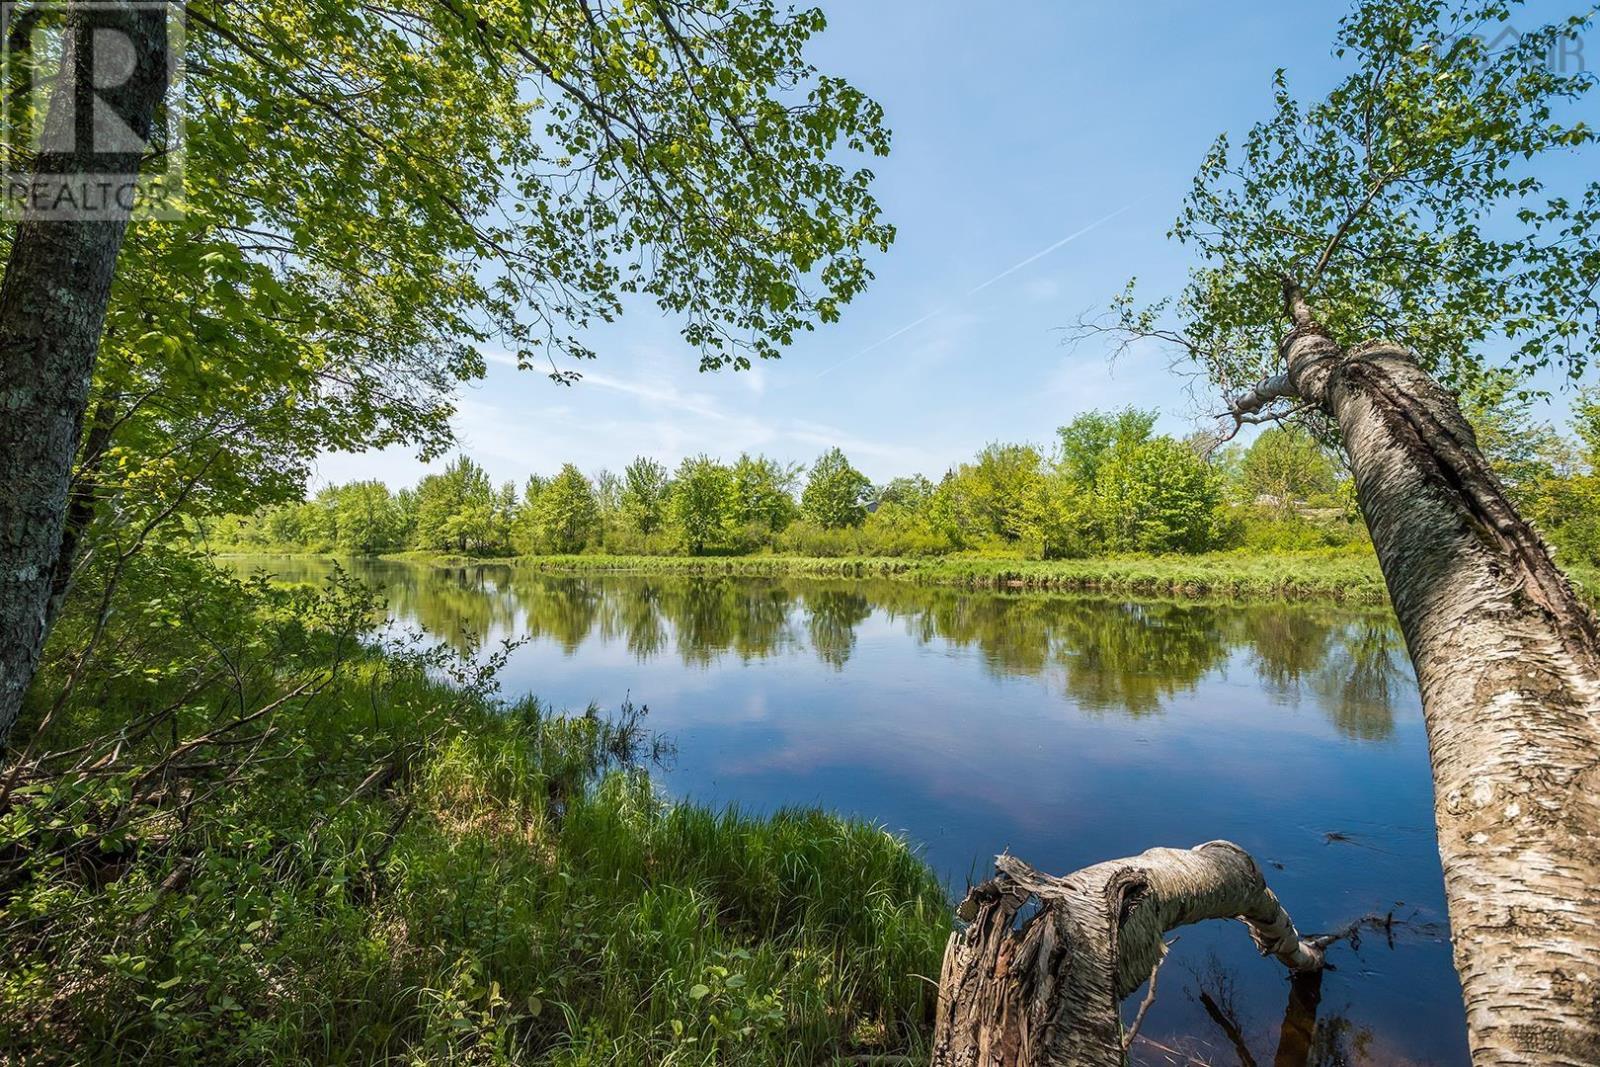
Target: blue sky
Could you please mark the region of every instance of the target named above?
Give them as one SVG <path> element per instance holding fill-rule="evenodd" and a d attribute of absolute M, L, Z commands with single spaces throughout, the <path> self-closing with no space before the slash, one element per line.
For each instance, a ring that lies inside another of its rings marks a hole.
<path fill-rule="evenodd" d="M 831 25 L 812 51 L 820 68 L 844 76 L 884 104 L 894 136 L 893 154 L 875 162 L 877 196 L 900 233 L 894 248 L 873 263 L 878 280 L 833 324 L 749 372 L 700 374 L 672 319 L 643 304 L 589 339 L 601 358 L 584 366 L 585 380 L 570 389 L 491 357 L 488 378 L 462 391 L 455 426 L 463 448 L 499 481 L 552 472 L 569 460 L 591 473 L 648 453 L 670 464 L 699 451 L 732 459 L 745 449 L 807 464 L 825 447 L 838 443 L 874 481 L 918 471 L 936 477 L 992 440 L 1049 442 L 1056 426 L 1087 409 L 1134 405 L 1161 410 L 1164 430 L 1185 433 L 1213 402 L 1203 383 L 1174 371 L 1166 354 L 1145 349 L 1112 362 L 1098 342 L 1063 348 L 1061 328 L 1105 303 L 1134 275 L 1147 296 L 1177 289 L 1189 264 L 1184 250 L 1164 238 L 1203 151 L 1220 131 L 1242 129 L 1268 112 L 1272 71 L 1283 65 L 1301 98 L 1320 95 L 1339 74 L 1328 48 L 1344 4 L 1243 2 L 1215 5 L 1159 0 L 1094 5 L 1040 0 L 988 6 L 952 0 L 823 0 Z M 320 459 L 318 483 L 378 476 L 396 486 L 414 481 L 424 468 L 404 449 Z"/>

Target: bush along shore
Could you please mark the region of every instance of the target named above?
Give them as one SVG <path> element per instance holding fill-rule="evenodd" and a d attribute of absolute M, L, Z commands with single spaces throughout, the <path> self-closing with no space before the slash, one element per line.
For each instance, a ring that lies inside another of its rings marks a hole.
<path fill-rule="evenodd" d="M 385 559 L 443 566 L 490 564 L 521 566 L 554 573 L 614 573 L 768 577 L 787 576 L 848 579 L 883 579 L 974 588 L 1078 592 L 1137 597 L 1245 600 L 1318 600 L 1357 605 L 1389 605 L 1388 594 L 1375 555 L 1339 550 L 1326 552 L 1219 553 L 1191 556 L 1164 556 L 1043 561 L 989 558 L 811 557 L 768 555 L 740 556 L 644 556 L 594 555 L 475 557 L 413 551 L 384 555 Z M 1581 593 L 1593 602 L 1600 587 L 1600 568 L 1568 565 L 1566 571 Z"/>
<path fill-rule="evenodd" d="M 740 557 L 564 556 L 519 557 L 516 565 L 558 572 L 612 572 L 887 579 L 988 589 L 1025 589 L 1094 592 L 1117 595 L 1255 599 L 1324 599 L 1357 604 L 1386 604 L 1386 594 L 1375 558 L 1368 554 L 1332 553 L 1286 553 L 1254 555 L 1234 554 L 1050 561 L 977 558 L 909 559 L 905 558 L 744 556 Z"/>
<path fill-rule="evenodd" d="M 165 557 L 135 576 L 157 608 L 111 622 L 113 654 L 74 676 L 70 659 L 52 663 L 18 739 L 33 739 L 0 788 L 0 1059 L 10 1062 L 314 1063 L 799 1064 L 925 1055 L 940 955 L 951 925 L 947 890 L 906 843 L 877 827 L 806 809 L 759 816 L 669 802 L 651 785 L 650 768 L 672 755 L 646 728 L 644 708 L 561 715 L 531 699 L 508 703 L 495 696 L 493 674 L 505 651 L 475 663 L 392 636 L 375 652 L 367 595 L 338 575 L 324 591 L 234 582 L 200 560 Z M 160 668 L 119 669 L 122 650 L 161 650 Z M 63 618 L 62 647 L 93 631 L 95 619 Z"/>
<path fill-rule="evenodd" d="M 879 579 L 990 590 L 1057 591 L 1135 597 L 1253 601 L 1315 600 L 1363 606 L 1388 606 L 1389 598 L 1376 558 L 1371 553 L 1346 550 L 1259 553 L 1233 552 L 1186 556 L 1125 557 L 1046 561 L 1001 558 L 814 557 L 772 555 L 718 556 L 618 555 L 594 554 L 481 557 L 415 550 L 381 555 L 382 559 L 428 566 L 503 565 L 566 574 L 660 574 L 690 576 L 804 577 L 852 580 Z M 1568 565 L 1565 569 L 1581 594 L 1593 604 L 1600 589 L 1600 568 Z M 268 555 L 303 556 L 336 560 L 358 558 L 336 553 L 310 553 L 286 545 Z M 234 553 L 232 558 L 254 558 L 254 553 Z"/>

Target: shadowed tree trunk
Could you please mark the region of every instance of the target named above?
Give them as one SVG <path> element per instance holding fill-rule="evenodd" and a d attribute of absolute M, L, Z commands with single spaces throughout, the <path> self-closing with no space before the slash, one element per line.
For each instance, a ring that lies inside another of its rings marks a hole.
<path fill-rule="evenodd" d="M 35 671 L 46 630 L 68 508 L 69 484 L 116 264 L 129 219 L 126 209 L 113 207 L 100 212 L 94 221 L 24 221 L 17 227 L 0 292 L 0 746 L 5 745 Z M 167 84 L 166 11 L 124 3 L 103 3 L 69 9 L 61 80 L 48 108 L 45 143 L 72 149 L 40 153 L 34 173 L 46 180 L 138 174 L 143 154 L 123 145 L 113 152 L 97 151 L 90 101 L 110 108 L 137 137 L 147 139 Z M 134 49 L 132 76 L 118 85 L 94 85 L 92 50 L 122 39 Z"/>
<path fill-rule="evenodd" d="M 44 623 L 44 639 L 48 639 L 49 632 L 58 618 L 72 589 L 84 537 L 96 514 L 99 494 L 97 485 L 115 426 L 115 412 L 110 402 L 102 398 L 90 417 L 77 467 L 69 481 L 68 505 L 56 558 L 52 567 L 51 586 Z"/>
<path fill-rule="evenodd" d="M 1248 854 L 1229 842 L 1215 841 L 1187 850 L 1157 848 L 1135 857 L 1098 864 L 1060 879 L 1042 875 L 1010 855 L 998 858 L 996 878 L 971 890 L 959 913 L 968 925 L 951 936 L 943 965 L 933 1052 L 933 1067 L 1117 1067 L 1124 1061 L 1119 1003 L 1149 977 L 1167 949 L 1163 935 L 1173 928 L 1209 919 L 1240 918 L 1260 948 L 1296 973 L 1319 970 L 1323 952 L 1302 938 Z M 1037 913 L 1018 918 L 1036 900 Z"/>

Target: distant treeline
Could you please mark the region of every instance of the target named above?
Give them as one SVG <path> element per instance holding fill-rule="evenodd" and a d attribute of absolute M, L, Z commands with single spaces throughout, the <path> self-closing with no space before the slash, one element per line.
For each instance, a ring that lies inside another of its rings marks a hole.
<path fill-rule="evenodd" d="M 768 551 L 814 556 L 934 556 L 960 552 L 1065 559 L 1113 553 L 1192 553 L 1232 548 L 1279 550 L 1364 544 L 1366 535 L 1354 507 L 1354 488 L 1337 455 L 1311 433 L 1293 426 L 1266 430 L 1247 447 L 1156 434 L 1156 413 L 1132 409 L 1085 413 L 1059 429 L 1052 449 L 997 442 L 934 482 L 919 474 L 875 485 L 837 448 L 827 450 L 809 469 L 747 454 L 728 464 L 702 455 L 684 460 L 675 470 L 642 456 L 619 474 L 602 470 L 590 478 L 569 462 L 555 475 L 495 486 L 483 469 L 464 455 L 413 487 L 393 492 L 379 480 L 326 487 L 311 500 L 217 520 L 205 532 L 214 547 L 378 553 L 411 549 L 481 556 L 596 552 L 657 555 L 743 554 Z M 1527 404 L 1504 396 L 1473 411 L 1481 439 L 1519 503 L 1574 560 L 1600 561 L 1600 397 L 1584 392 L 1576 405 L 1576 442 L 1529 418 Z"/>

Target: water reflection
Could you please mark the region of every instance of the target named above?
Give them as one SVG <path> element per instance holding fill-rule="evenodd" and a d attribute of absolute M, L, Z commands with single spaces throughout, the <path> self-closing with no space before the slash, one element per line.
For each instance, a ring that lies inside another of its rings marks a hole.
<path fill-rule="evenodd" d="M 837 672 L 855 655 L 861 630 L 874 616 L 899 627 L 917 643 L 975 650 L 992 675 L 1046 677 L 1081 711 L 1138 718 L 1159 714 L 1174 696 L 1194 692 L 1203 680 L 1236 665 L 1252 670 L 1259 688 L 1284 705 L 1312 702 L 1346 738 L 1378 741 L 1392 736 L 1394 697 L 1410 685 L 1398 633 L 1388 615 L 1299 605 L 1247 606 L 1180 603 L 1128 603 L 1081 597 L 993 593 L 895 583 L 713 577 L 556 575 L 509 566 L 423 567 L 388 561 L 356 560 L 344 565 L 385 594 L 392 616 L 466 649 L 474 639 L 521 635 L 552 640 L 570 656 L 588 641 L 621 642 L 639 662 L 674 654 L 685 666 L 707 668 L 728 655 L 746 662 L 804 650 Z M 260 562 L 288 581 L 319 581 L 331 570 L 331 562 L 295 558 Z"/>
<path fill-rule="evenodd" d="M 1233 923 L 1186 928 L 1131 1063 L 1242 1063 L 1241 1047 L 1260 1064 L 1465 1064 L 1460 992 L 1450 962 L 1425 737 L 1415 685 L 1391 616 L 1324 606 L 1149 602 L 923 587 L 897 582 L 621 575 L 552 575 L 507 565 L 441 568 L 358 560 L 349 569 L 383 593 L 396 620 L 467 648 L 473 639 L 525 638 L 500 675 L 508 694 L 534 693 L 563 708 L 634 701 L 651 706 L 651 725 L 677 741 L 677 760 L 654 780 L 670 795 L 757 811 L 808 803 L 879 822 L 909 837 L 958 894 L 964 877 L 984 874 L 995 852 L 1008 848 L 1046 870 L 1065 871 L 1148 847 L 1233 838 L 1271 865 L 1271 883 L 1307 932 L 1334 930 L 1365 914 L 1393 914 L 1413 925 L 1406 940 L 1344 947 L 1320 990 L 1287 988 L 1281 969 L 1263 963 Z M 240 561 L 295 581 L 320 582 L 332 565 L 300 559 Z"/>

